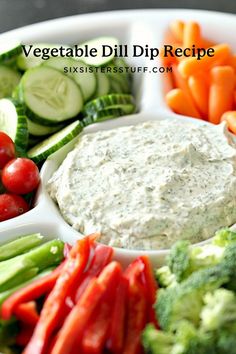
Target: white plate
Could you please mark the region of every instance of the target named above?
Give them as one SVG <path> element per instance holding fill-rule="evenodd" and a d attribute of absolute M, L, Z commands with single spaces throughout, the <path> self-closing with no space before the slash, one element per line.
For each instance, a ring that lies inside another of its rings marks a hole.
<path fill-rule="evenodd" d="M 118 37 L 121 43 L 128 44 L 147 44 L 151 47 L 162 47 L 164 34 L 173 19 L 195 20 L 200 23 L 204 36 L 211 40 L 219 42 L 228 42 L 236 51 L 236 44 L 232 33 L 236 33 L 236 16 L 214 12 L 191 10 L 136 10 L 134 11 L 118 11 L 68 17 L 41 23 L 21 28 L 1 35 L 0 40 L 7 41 L 11 39 L 18 39 L 24 43 L 45 42 L 73 44 L 101 35 L 109 35 Z M 20 235 L 32 232 L 41 232 L 47 236 L 54 236 L 71 243 L 82 236 L 65 222 L 57 208 L 48 195 L 45 189 L 45 185 L 52 174 L 57 168 L 68 152 L 73 146 L 74 140 L 51 156 L 45 163 L 41 171 L 42 183 L 37 194 L 35 207 L 28 213 L 0 224 L 0 241 L 10 240 Z M 146 120 L 171 119 L 177 117 L 166 105 L 164 99 L 164 74 L 136 74 L 134 78 L 134 87 L 139 109 L 139 114 L 123 117 L 106 122 L 92 125 L 86 128 L 83 133 L 105 130 L 120 126 L 136 124 Z M 115 257 L 125 265 L 141 254 L 148 254 L 154 266 L 158 266 L 162 264 L 166 255 L 168 254 L 168 250 L 152 251 L 127 250 L 115 248 Z M 152 61 L 147 58 L 138 58 L 130 60 L 130 64 L 150 67 L 155 66 L 161 66 L 160 60 Z M 177 118 L 183 120 L 190 119 L 196 124 L 203 124 L 200 120 L 179 116 Z"/>

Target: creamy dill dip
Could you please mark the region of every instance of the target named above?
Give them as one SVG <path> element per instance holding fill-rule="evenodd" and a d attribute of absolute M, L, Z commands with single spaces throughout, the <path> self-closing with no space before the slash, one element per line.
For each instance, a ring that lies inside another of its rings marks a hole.
<path fill-rule="evenodd" d="M 101 232 L 100 242 L 113 246 L 131 249 L 167 249 L 178 239 L 188 239 L 193 243 L 209 238 L 219 227 L 228 226 L 236 222 L 236 147 L 226 129 L 224 123 L 218 126 L 204 125 L 199 126 L 192 123 L 175 120 L 163 120 L 154 122 L 148 122 L 134 126 L 117 128 L 113 130 L 96 132 L 82 136 L 74 149 L 69 154 L 50 180 L 47 187 L 50 195 L 56 201 L 65 220 L 74 228 L 84 234 L 95 232 Z"/>

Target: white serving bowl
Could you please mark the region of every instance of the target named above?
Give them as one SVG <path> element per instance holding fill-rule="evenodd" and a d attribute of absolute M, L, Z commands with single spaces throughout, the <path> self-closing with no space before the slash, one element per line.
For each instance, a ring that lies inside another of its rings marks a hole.
<path fill-rule="evenodd" d="M 151 47 L 162 47 L 164 34 L 173 19 L 196 20 L 201 24 L 204 36 L 211 40 L 219 42 L 228 42 L 236 51 L 236 45 L 233 34 L 236 30 L 236 16 L 215 12 L 192 10 L 134 10 L 110 12 L 73 16 L 45 22 L 25 27 L 0 35 L 0 41 L 7 41 L 11 39 L 18 39 L 23 43 L 48 42 L 55 43 L 74 44 L 101 35 L 109 35 L 118 37 L 124 44 L 147 44 Z M 0 223 L 0 239 L 2 243 L 11 240 L 18 236 L 33 232 L 40 232 L 48 237 L 58 237 L 64 241 L 73 244 L 75 240 L 83 236 L 64 221 L 57 207 L 48 194 L 45 187 L 49 179 L 72 148 L 77 138 L 49 157 L 42 167 L 41 174 L 42 182 L 37 194 L 34 208 L 25 214 L 10 220 Z M 134 89 L 139 109 L 139 113 L 92 125 L 85 128 L 82 134 L 124 126 L 136 124 L 149 120 L 172 119 L 177 117 L 181 120 L 190 120 L 196 124 L 208 124 L 198 120 L 173 114 L 165 104 L 164 95 L 166 79 L 164 74 L 147 73 L 147 74 L 134 74 Z M 115 248 L 115 258 L 125 266 L 140 254 L 148 254 L 154 266 L 162 265 L 169 250 L 154 250 L 146 251 Z M 161 66 L 160 59 L 151 62 L 148 58 L 137 58 L 130 60 L 130 64 L 151 68 L 155 66 Z M 209 239 L 201 243 L 208 243 Z"/>

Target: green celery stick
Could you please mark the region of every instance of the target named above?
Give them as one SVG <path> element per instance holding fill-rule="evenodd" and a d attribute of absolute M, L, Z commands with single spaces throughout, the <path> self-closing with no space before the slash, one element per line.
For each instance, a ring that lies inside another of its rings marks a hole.
<path fill-rule="evenodd" d="M 63 258 L 63 251 L 64 245 L 62 241 L 58 240 L 52 240 L 37 247 L 24 254 L 8 260 L 4 261 L 0 263 L 0 291 L 4 291 L 10 289 L 12 285 L 16 286 L 22 283 L 22 278 L 24 273 L 33 269 L 34 268 L 38 268 L 38 272 L 40 272 L 44 269 L 60 263 Z"/>
<path fill-rule="evenodd" d="M 0 262 L 3 261 L 7 260 L 14 257 L 26 252 L 39 245 L 43 242 L 44 238 L 44 236 L 42 236 L 38 233 L 34 234 L 28 235 L 27 236 L 23 236 L 13 241 L 0 246 Z"/>
<path fill-rule="evenodd" d="M 18 290 L 23 288 L 34 281 L 46 276 L 52 272 L 55 268 L 56 267 L 51 267 L 53 268 L 48 268 L 43 271 L 29 280 L 25 281 L 22 278 L 22 283 L 19 285 L 11 288 L 5 291 L 0 293 L 0 307 L 6 299 L 12 295 L 12 294 Z"/>

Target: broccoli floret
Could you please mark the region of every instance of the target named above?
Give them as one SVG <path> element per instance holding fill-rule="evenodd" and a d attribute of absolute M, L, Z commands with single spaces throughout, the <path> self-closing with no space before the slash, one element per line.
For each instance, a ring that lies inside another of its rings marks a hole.
<path fill-rule="evenodd" d="M 178 322 L 183 319 L 191 321 L 194 325 L 198 325 L 200 321 L 200 314 L 203 304 L 203 297 L 207 292 L 216 290 L 228 281 L 228 275 L 226 270 L 219 265 L 206 269 L 202 269 L 194 273 L 187 279 L 177 286 L 159 290 L 156 306 L 157 317 L 159 321 L 161 328 L 165 330 L 170 330 L 178 326 Z"/>
<path fill-rule="evenodd" d="M 224 253 L 224 257 L 222 262 L 221 265 L 223 269 L 227 272 L 228 276 L 228 281 L 225 285 L 226 288 L 228 289 L 236 292 L 236 247 L 236 243 L 232 243 L 227 246 Z"/>
<path fill-rule="evenodd" d="M 177 281 L 178 282 L 182 281 L 186 276 L 186 272 L 187 273 L 190 266 L 190 244 L 188 241 L 182 240 L 175 243 L 175 244 L 171 249 L 170 254 L 168 258 L 168 265 L 170 269 L 171 272 L 175 274 Z"/>
<path fill-rule="evenodd" d="M 145 352 L 151 354 L 171 354 L 175 343 L 175 337 L 174 335 L 170 333 L 157 330 L 155 328 L 153 325 L 149 324 L 145 329 L 143 333 L 142 339 L 144 348 L 145 348 Z"/>
<path fill-rule="evenodd" d="M 193 324 L 188 321 L 181 321 L 178 325 L 176 332 L 176 338 L 175 353 L 192 354 L 216 354 L 215 347 L 214 342 L 215 344 L 215 335 L 212 333 L 207 333 L 200 330 L 196 328 Z"/>
<path fill-rule="evenodd" d="M 205 294 L 203 299 L 204 303 L 204 306 L 201 312 L 201 325 L 203 329 L 207 331 L 216 330 L 220 328 L 231 324 L 236 321 L 236 295 L 231 291 L 221 288 L 211 292 Z"/>
<path fill-rule="evenodd" d="M 146 353 L 153 354 L 216 354 L 214 343 L 215 343 L 215 339 L 213 334 L 207 334 L 200 331 L 189 322 L 187 321 L 180 321 L 178 325 L 177 331 L 175 333 L 160 331 L 156 330 L 153 325 L 148 325 L 145 330 L 143 334 L 143 343 Z"/>
<path fill-rule="evenodd" d="M 177 285 L 176 277 L 175 274 L 173 274 L 168 266 L 164 266 L 155 271 L 155 275 L 158 283 L 160 287 L 164 287 L 164 288 Z"/>
<path fill-rule="evenodd" d="M 217 334 L 217 343 L 216 341 L 217 354 L 236 354 L 236 323 L 235 323 L 226 329 L 221 329 Z"/>
<path fill-rule="evenodd" d="M 187 278 L 194 272 L 199 270 L 203 268 L 207 268 L 213 266 L 217 264 L 222 260 L 224 252 L 224 248 L 216 245 L 208 244 L 203 246 L 195 247 L 190 246 L 189 242 L 185 241 L 178 241 L 172 248 L 168 260 L 168 264 L 171 272 L 175 274 L 178 282 L 180 282 Z"/>
<path fill-rule="evenodd" d="M 216 232 L 214 238 L 213 236 L 212 244 L 222 247 L 225 247 L 233 242 L 236 242 L 236 232 L 229 230 L 231 229 L 225 228 Z"/>

